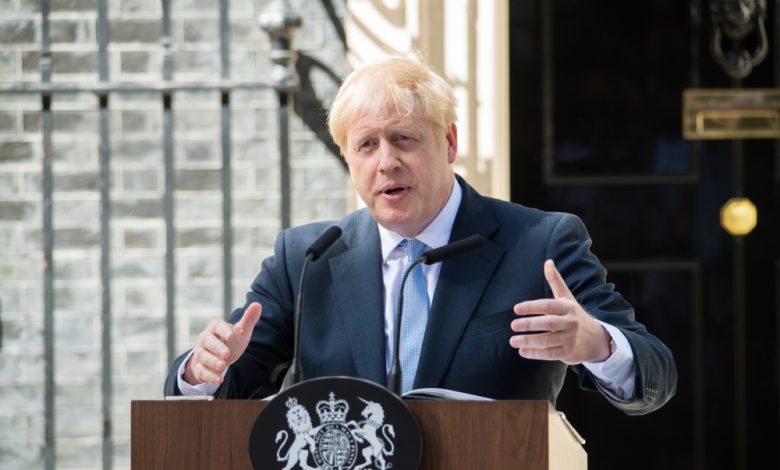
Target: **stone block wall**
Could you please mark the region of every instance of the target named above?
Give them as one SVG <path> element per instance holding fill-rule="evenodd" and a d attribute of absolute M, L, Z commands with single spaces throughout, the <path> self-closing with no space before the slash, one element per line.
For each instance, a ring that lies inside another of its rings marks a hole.
<path fill-rule="evenodd" d="M 130 468 L 130 400 L 160 398 L 167 368 L 165 316 L 165 224 L 163 218 L 163 120 L 161 96 L 151 93 L 115 93 L 110 96 L 112 360 L 114 468 Z M 101 315 L 98 129 L 98 99 L 88 91 L 54 95 L 53 172 L 56 468 L 101 469 Z M 0 383 L 0 469 L 43 468 L 44 434 L 42 163 L 40 97 L 34 94 L 0 94 Z M 216 92 L 178 92 L 173 95 L 175 151 L 176 351 L 185 351 L 208 321 L 222 315 L 222 251 L 220 99 Z M 275 91 L 237 91 L 231 95 L 233 215 L 233 305 L 239 305 L 264 256 L 270 254 L 279 226 L 279 174 Z M 338 218 L 346 213 L 352 193 L 345 170 L 305 124 L 296 117 L 292 127 L 292 224 Z M 163 52 L 160 42 L 162 9 L 160 0 L 109 0 L 111 43 L 109 47 L 110 81 L 148 83 L 161 80 Z M 210 0 L 174 0 L 172 6 L 174 80 L 207 81 L 220 79 L 218 2 Z M 96 0 L 53 0 L 51 15 L 53 81 L 88 84 L 97 81 Z M 40 1 L 0 0 L 0 82 L 38 82 L 41 32 Z M 268 0 L 230 0 L 231 79 L 268 81 L 270 43 L 256 21 Z M 327 7 L 342 21 L 345 1 L 290 0 L 293 8 L 302 15 L 304 25 L 294 39 L 295 48 L 331 67 L 338 77 L 346 72 L 345 51 Z M 319 100 L 327 107 L 338 85 L 322 74 L 313 77 Z"/>

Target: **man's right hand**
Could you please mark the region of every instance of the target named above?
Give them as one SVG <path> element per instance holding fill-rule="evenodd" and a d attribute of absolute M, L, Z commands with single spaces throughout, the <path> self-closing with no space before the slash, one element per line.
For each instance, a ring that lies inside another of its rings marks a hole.
<path fill-rule="evenodd" d="M 198 335 L 196 345 L 190 358 L 185 367 L 183 378 L 186 382 L 192 385 L 207 383 L 218 385 L 222 383 L 224 370 L 241 356 L 247 347 L 254 327 L 261 316 L 262 306 L 258 303 L 252 303 L 246 309 L 241 319 L 235 325 L 222 320 L 214 320 Z"/>

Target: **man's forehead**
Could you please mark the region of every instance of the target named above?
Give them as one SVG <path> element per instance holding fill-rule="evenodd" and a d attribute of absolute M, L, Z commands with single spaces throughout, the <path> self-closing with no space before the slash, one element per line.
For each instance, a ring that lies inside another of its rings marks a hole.
<path fill-rule="evenodd" d="M 399 112 L 384 112 L 380 114 L 371 114 L 365 113 L 354 119 L 349 128 L 368 127 L 383 127 L 388 125 L 408 123 L 409 124 L 419 122 L 419 119 L 407 114 L 402 114 Z"/>
<path fill-rule="evenodd" d="M 371 107 L 365 107 L 354 112 L 349 127 L 358 124 L 374 123 L 375 124 L 383 124 L 399 122 L 416 123 L 427 121 L 426 117 L 419 110 L 414 107 L 408 108 L 401 105 L 396 105 L 391 103 L 387 103 L 383 106 Z"/>

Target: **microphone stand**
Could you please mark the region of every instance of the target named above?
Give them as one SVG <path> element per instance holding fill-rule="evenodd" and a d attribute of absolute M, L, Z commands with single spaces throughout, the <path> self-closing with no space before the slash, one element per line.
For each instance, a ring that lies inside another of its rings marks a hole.
<path fill-rule="evenodd" d="M 305 274 L 309 264 L 314 259 L 314 254 L 310 253 L 306 255 L 302 269 L 302 274 L 299 281 L 299 294 L 296 300 L 296 304 L 294 312 L 294 318 L 295 322 L 294 329 L 294 352 L 289 371 L 282 386 L 283 390 L 303 380 L 303 376 L 300 357 L 300 341 L 301 313 L 303 309 L 304 302 L 303 295 L 306 277 Z"/>
<path fill-rule="evenodd" d="M 399 397 L 401 397 L 402 372 L 400 364 L 399 352 L 400 334 L 403 299 L 403 294 L 406 281 L 409 275 L 414 268 L 426 261 L 426 256 L 424 255 L 417 259 L 406 268 L 402 280 L 396 308 L 393 359 L 388 379 L 388 387 L 390 391 Z"/>
<path fill-rule="evenodd" d="M 420 257 L 412 262 L 406 269 L 403 275 L 398 300 L 396 307 L 393 360 L 388 378 L 388 389 L 397 396 L 401 398 L 402 380 L 402 372 L 399 355 L 401 320 L 402 315 L 403 295 L 405 284 L 409 275 L 414 268 L 423 263 L 428 265 L 437 263 L 450 257 L 459 255 L 475 249 L 479 247 L 483 244 L 484 240 L 481 235 L 473 235 L 468 237 L 435 249 L 428 250 L 422 253 Z"/>
<path fill-rule="evenodd" d="M 331 226 L 307 249 L 300 276 L 298 294 L 294 311 L 294 352 L 290 367 L 281 387 L 284 390 L 302 381 L 303 375 L 301 364 L 300 345 L 300 338 L 301 322 L 304 303 L 303 296 L 307 269 L 311 261 L 315 261 L 341 236 L 342 230 L 337 226 Z"/>

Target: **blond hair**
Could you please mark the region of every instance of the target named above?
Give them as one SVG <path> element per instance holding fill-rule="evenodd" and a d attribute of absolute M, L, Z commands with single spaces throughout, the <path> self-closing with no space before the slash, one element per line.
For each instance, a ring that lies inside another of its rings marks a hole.
<path fill-rule="evenodd" d="M 394 56 L 360 66 L 347 76 L 341 86 L 328 114 L 328 126 L 333 139 L 343 152 L 346 145 L 349 128 L 354 120 L 363 116 L 379 117 L 385 115 L 389 110 L 400 116 L 411 116 L 425 120 L 434 126 L 437 131 L 446 132 L 457 119 L 456 110 L 456 99 L 450 86 L 446 81 L 423 64 L 408 58 Z"/>

